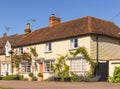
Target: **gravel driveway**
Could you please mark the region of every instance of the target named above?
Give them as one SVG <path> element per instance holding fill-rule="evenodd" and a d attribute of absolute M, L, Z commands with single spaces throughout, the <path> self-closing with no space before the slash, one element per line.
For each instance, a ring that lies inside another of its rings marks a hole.
<path fill-rule="evenodd" d="M 72 82 L 74 83 L 70 82 L 45 82 L 31 81 L 33 82 L 25 81 L 6 81 L 0 80 L 0 86 L 3 87 L 10 87 L 16 89 L 120 89 L 120 83 L 114 83 L 100 82 Z"/>

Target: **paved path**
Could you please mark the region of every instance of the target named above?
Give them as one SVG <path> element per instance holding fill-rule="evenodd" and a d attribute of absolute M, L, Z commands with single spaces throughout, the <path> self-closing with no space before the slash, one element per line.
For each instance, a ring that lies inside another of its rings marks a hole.
<path fill-rule="evenodd" d="M 25 81 L 6 81 L 0 80 L 0 86 L 3 87 L 10 87 L 16 89 L 120 89 L 120 83 L 114 83 L 100 82 L 73 82 L 75 83 L 69 82 L 45 82 L 31 81 L 33 82 Z"/>

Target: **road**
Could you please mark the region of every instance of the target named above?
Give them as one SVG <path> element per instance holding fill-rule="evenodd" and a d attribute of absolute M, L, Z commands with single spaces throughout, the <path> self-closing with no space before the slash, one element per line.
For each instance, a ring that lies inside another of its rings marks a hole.
<path fill-rule="evenodd" d="M 3 87 L 10 87 L 16 89 L 120 89 L 120 83 L 115 83 L 101 82 L 45 82 L 47 81 L 43 82 L 33 81 L 32 82 L 26 81 L 8 81 L 0 80 L 0 86 Z"/>

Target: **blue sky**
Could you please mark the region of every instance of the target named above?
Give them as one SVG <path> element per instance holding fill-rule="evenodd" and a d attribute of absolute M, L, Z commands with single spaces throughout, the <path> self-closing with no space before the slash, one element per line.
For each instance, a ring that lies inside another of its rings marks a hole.
<path fill-rule="evenodd" d="M 36 29 L 45 27 L 49 25 L 49 16 L 53 13 L 58 17 L 60 17 L 62 22 L 64 22 L 75 19 L 80 18 L 87 16 L 91 16 L 114 22 L 114 23 L 120 27 L 120 0 L 0 0 L 0 36 L 1 38 L 6 31 L 7 35 L 18 34 L 23 34 L 24 32 L 25 27 L 28 22 L 31 24 L 31 29 L 34 30 Z"/>

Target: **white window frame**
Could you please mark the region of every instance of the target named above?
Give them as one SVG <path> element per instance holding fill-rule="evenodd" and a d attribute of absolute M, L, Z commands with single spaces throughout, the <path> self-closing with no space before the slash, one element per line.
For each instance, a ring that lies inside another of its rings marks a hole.
<path fill-rule="evenodd" d="M 31 71 L 31 64 L 27 62 L 23 62 L 22 64 L 21 62 L 21 68 L 20 68 L 22 73 L 32 72 Z"/>
<path fill-rule="evenodd" d="M 79 72 L 84 71 L 82 72 L 87 71 L 88 63 L 88 61 L 87 60 L 83 58 L 78 58 L 80 59 L 71 59 L 70 66 L 70 71 L 73 72 Z"/>
<path fill-rule="evenodd" d="M 51 42 L 47 42 L 46 45 L 46 52 L 50 52 L 52 50 L 52 46 Z"/>
<path fill-rule="evenodd" d="M 54 61 L 52 60 L 47 60 L 49 61 L 44 61 L 44 72 L 53 72 L 52 67 L 52 65 Z"/>
<path fill-rule="evenodd" d="M 10 63 L 2 63 L 1 66 L 2 69 L 1 72 L 2 75 L 6 75 L 7 71 L 9 75 L 10 73 L 11 75 L 10 70 Z"/>
<path fill-rule="evenodd" d="M 19 47 L 18 50 L 18 54 L 23 54 L 23 47 Z"/>
<path fill-rule="evenodd" d="M 78 47 L 78 38 L 74 38 L 70 39 L 70 49 L 73 49 Z"/>

